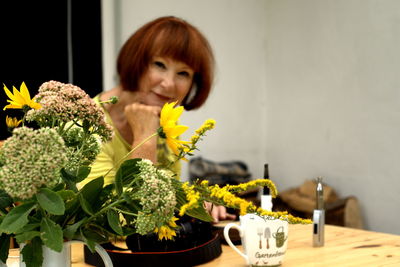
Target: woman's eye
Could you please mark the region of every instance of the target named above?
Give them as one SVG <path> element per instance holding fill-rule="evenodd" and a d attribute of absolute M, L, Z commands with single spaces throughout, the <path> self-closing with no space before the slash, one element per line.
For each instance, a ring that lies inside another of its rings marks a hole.
<path fill-rule="evenodd" d="M 178 72 L 178 75 L 185 77 L 189 77 L 191 75 L 189 73 L 185 71 L 180 71 L 182 72 Z"/>
<path fill-rule="evenodd" d="M 159 61 L 155 61 L 153 64 L 158 67 L 164 69 L 166 68 L 165 64 Z"/>

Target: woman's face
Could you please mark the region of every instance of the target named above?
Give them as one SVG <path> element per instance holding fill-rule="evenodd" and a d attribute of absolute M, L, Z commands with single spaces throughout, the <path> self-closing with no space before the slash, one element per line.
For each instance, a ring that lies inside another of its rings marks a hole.
<path fill-rule="evenodd" d="M 189 92 L 193 82 L 194 70 L 183 62 L 177 61 L 169 58 L 156 56 L 152 58 L 148 68 L 139 81 L 139 89 L 137 92 L 138 101 L 143 104 L 162 107 L 167 102 L 171 102 L 178 101 L 179 105 L 188 93 Z"/>

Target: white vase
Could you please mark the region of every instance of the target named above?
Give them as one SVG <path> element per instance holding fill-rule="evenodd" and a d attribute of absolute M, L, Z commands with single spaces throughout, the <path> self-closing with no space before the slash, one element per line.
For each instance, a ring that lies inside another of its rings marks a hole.
<path fill-rule="evenodd" d="M 75 240 L 70 241 L 64 242 L 63 250 L 60 253 L 52 250 L 45 246 L 43 246 L 43 262 L 42 267 L 71 267 L 71 243 L 81 243 L 85 244 L 83 241 Z M 100 245 L 96 245 L 95 250 L 101 257 L 106 267 L 113 267 L 112 262 L 108 254 Z M 26 267 L 21 254 L 19 265 L 21 267 Z M 21 245 L 21 249 L 24 247 Z"/>

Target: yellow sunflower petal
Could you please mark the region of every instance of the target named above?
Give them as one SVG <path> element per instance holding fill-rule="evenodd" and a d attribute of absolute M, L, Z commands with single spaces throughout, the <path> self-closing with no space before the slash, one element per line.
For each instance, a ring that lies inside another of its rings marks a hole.
<path fill-rule="evenodd" d="M 179 145 L 174 139 L 168 138 L 167 137 L 166 142 L 169 148 L 173 151 L 175 155 L 179 155 L 179 151 L 178 147 Z"/>
<path fill-rule="evenodd" d="M 181 115 L 184 109 L 183 106 L 178 106 L 180 107 L 172 108 L 174 109 L 170 112 L 169 116 L 169 120 L 174 121 L 176 122 L 179 118 Z"/>
<path fill-rule="evenodd" d="M 27 102 L 23 95 L 18 91 L 19 90 L 14 87 L 16 86 L 13 86 L 13 89 L 14 99 L 15 97 L 14 101 L 18 103 L 22 106 L 25 104 L 27 104 Z"/>
<path fill-rule="evenodd" d="M 179 136 L 186 131 L 189 127 L 184 125 L 176 125 L 176 126 L 170 129 L 169 130 L 167 135 L 171 136 L 171 137 L 175 138 Z"/>
<path fill-rule="evenodd" d="M 20 87 L 20 91 L 21 95 L 25 98 L 23 99 L 27 99 L 30 100 L 31 99 L 30 94 L 25 83 L 23 81 Z"/>
<path fill-rule="evenodd" d="M 32 101 L 31 100 L 30 107 L 36 110 L 41 108 L 43 106 L 39 105 L 41 104 L 34 101 Z"/>
<path fill-rule="evenodd" d="M 3 88 L 7 96 L 12 100 L 14 99 L 14 96 L 11 92 L 6 86 L 5 84 Z"/>
<path fill-rule="evenodd" d="M 162 126 L 168 122 L 169 115 L 172 109 L 173 109 L 174 103 L 165 103 L 161 111 L 160 118 L 160 125 Z"/>
<path fill-rule="evenodd" d="M 3 109 L 3 110 L 10 109 L 16 109 L 20 108 L 19 104 L 18 106 L 13 104 L 8 104 L 10 105 L 6 105 Z"/>

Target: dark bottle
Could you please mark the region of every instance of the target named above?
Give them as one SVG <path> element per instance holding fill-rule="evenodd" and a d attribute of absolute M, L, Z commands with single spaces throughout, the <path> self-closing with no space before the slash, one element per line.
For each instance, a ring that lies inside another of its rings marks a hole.
<path fill-rule="evenodd" d="M 270 194 L 270 189 L 266 186 L 263 187 L 263 192 L 261 196 L 261 208 L 263 208 L 265 210 L 272 211 L 272 197 Z M 264 164 L 264 179 L 269 179 L 269 173 L 268 164 Z"/>

